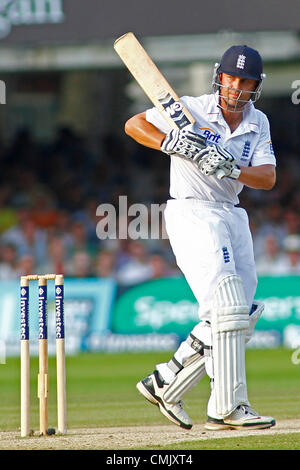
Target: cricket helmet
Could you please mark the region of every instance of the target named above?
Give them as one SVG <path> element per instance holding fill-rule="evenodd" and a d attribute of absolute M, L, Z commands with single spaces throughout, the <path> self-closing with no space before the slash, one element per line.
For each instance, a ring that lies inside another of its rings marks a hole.
<path fill-rule="evenodd" d="M 221 62 L 215 64 L 212 84 L 214 93 L 220 92 L 221 87 L 225 87 L 220 83 L 219 76 L 220 73 L 225 73 L 229 75 L 241 77 L 241 78 L 255 80 L 257 83 L 255 90 L 251 91 L 250 100 L 241 100 L 240 96 L 244 90 L 237 90 L 241 92 L 236 100 L 236 108 L 231 112 L 240 112 L 244 109 L 246 104 L 250 101 L 254 102 L 258 100 L 261 94 L 263 83 L 265 76 L 263 72 L 263 66 L 262 59 L 258 51 L 246 45 L 235 45 L 226 50 L 221 59 Z M 243 109 L 237 109 L 237 105 L 244 103 Z"/>

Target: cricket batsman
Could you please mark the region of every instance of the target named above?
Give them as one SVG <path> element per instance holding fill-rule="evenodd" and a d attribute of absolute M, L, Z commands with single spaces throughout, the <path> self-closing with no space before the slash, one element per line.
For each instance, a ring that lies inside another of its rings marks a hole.
<path fill-rule="evenodd" d="M 247 390 L 245 363 L 245 348 L 265 305 L 254 300 L 257 284 L 257 280 L 252 241 L 247 213 L 239 204 L 238 196 L 244 185 L 255 189 L 272 190 L 276 180 L 276 162 L 271 141 L 269 123 L 265 114 L 255 108 L 254 104 L 259 98 L 262 90 L 264 77 L 261 55 L 255 50 L 245 45 L 237 45 L 229 48 L 214 69 L 213 93 L 197 97 L 185 96 L 180 99 L 196 119 L 196 124 L 181 130 L 172 130 L 155 107 L 130 118 L 125 125 L 125 132 L 140 144 L 161 151 L 170 156 L 170 195 L 165 212 L 166 229 L 176 260 L 199 304 L 199 321 L 168 363 L 157 364 L 153 372 L 137 384 L 138 391 L 152 403 L 159 406 L 160 411 L 172 422 L 186 429 L 192 428 L 192 421 L 184 409 L 182 398 L 206 373 L 210 376 L 211 392 L 207 407 L 207 421 L 205 427 L 210 430 L 227 429 L 259 429 L 268 428 L 275 425 L 274 417 L 262 416 L 250 407 Z"/>

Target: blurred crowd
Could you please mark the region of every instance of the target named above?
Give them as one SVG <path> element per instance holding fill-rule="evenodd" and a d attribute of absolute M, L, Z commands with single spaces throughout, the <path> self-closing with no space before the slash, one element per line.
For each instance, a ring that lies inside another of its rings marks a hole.
<path fill-rule="evenodd" d="M 128 206 L 135 203 L 152 204 L 162 204 L 168 199 L 169 179 L 169 161 L 164 156 L 116 136 L 108 135 L 97 147 L 98 151 L 91 151 L 84 139 L 68 128 L 60 128 L 52 144 L 38 144 L 27 129 L 20 130 L 9 146 L 0 148 L 1 175 L 0 180 L 0 280 L 16 279 L 21 275 L 40 273 L 60 273 L 72 277 L 114 277 L 120 285 L 127 286 L 159 277 L 180 275 L 168 241 L 165 237 L 158 239 L 98 239 L 96 228 L 101 216 L 97 215 L 97 209 L 100 204 L 109 203 L 118 209 L 119 196 L 124 195 L 128 196 Z M 247 208 L 254 242 L 254 250 L 258 275 L 277 275 L 300 274 L 300 180 L 299 161 L 295 154 L 278 156 L 278 178 L 276 186 L 272 191 L 259 191 L 245 188 L 240 197 L 242 207 Z"/>

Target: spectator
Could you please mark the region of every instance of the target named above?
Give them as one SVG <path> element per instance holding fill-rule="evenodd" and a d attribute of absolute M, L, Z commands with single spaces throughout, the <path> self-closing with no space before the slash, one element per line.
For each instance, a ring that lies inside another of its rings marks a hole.
<path fill-rule="evenodd" d="M 89 243 L 87 230 L 82 222 L 76 221 L 71 224 L 70 233 L 72 241 L 70 247 L 73 254 L 79 251 L 83 251 L 88 253 L 93 256 L 95 252 L 95 244 Z"/>
<path fill-rule="evenodd" d="M 12 193 L 11 189 L 6 185 L 0 188 L 0 234 L 4 232 L 13 226 L 17 223 L 17 214 L 15 208 L 9 206 L 9 199 Z"/>
<path fill-rule="evenodd" d="M 58 222 L 58 212 L 55 207 L 54 202 L 50 195 L 44 191 L 42 192 L 36 192 L 33 203 L 31 209 L 31 218 L 38 228 L 48 228 L 55 227 Z"/>
<path fill-rule="evenodd" d="M 48 238 L 58 237 L 62 239 L 66 250 L 66 257 L 69 258 L 72 256 L 72 252 L 73 240 L 72 234 L 70 232 L 70 228 L 72 224 L 72 220 L 71 213 L 64 209 L 59 209 L 57 216 L 57 220 L 55 226 L 49 227 L 47 230 Z"/>
<path fill-rule="evenodd" d="M 285 212 L 284 217 L 284 224 L 286 232 L 286 235 L 291 234 L 299 234 L 300 232 L 300 216 L 297 212 L 292 209 L 289 209 Z"/>
<path fill-rule="evenodd" d="M 258 275 L 267 275 L 278 274 L 279 269 L 282 262 L 283 256 L 279 243 L 276 237 L 272 233 L 265 235 L 264 242 L 264 246 L 263 253 L 258 259 L 256 263 L 256 269 Z"/>
<path fill-rule="evenodd" d="M 135 241 L 131 240 L 128 244 L 128 248 L 129 260 L 123 264 L 120 268 L 117 273 L 117 279 L 121 285 L 125 285 L 127 286 L 137 284 L 144 281 L 151 279 L 152 275 L 152 268 L 149 261 L 149 257 L 144 245 L 139 241 Z"/>
<path fill-rule="evenodd" d="M 99 254 L 97 258 L 96 264 L 95 271 L 96 276 L 102 278 L 115 278 L 116 276 L 116 255 L 114 252 L 107 250 L 102 250 Z"/>
<path fill-rule="evenodd" d="M 96 214 L 97 213 L 97 209 L 99 205 L 99 201 L 95 198 L 90 198 L 86 202 L 84 208 L 78 211 L 74 215 L 74 220 L 82 223 L 85 228 L 87 234 L 87 238 L 89 242 L 95 244 L 98 240 L 96 233 L 96 227 L 99 220 Z"/>
<path fill-rule="evenodd" d="M 14 245 L 8 244 L 1 247 L 0 254 L 0 280 L 8 280 L 17 279 L 19 274 L 17 267 L 17 251 Z"/>
<path fill-rule="evenodd" d="M 41 263 L 46 258 L 47 254 L 46 232 L 36 227 L 30 216 L 30 212 L 22 210 L 19 213 L 19 220 L 18 225 L 12 227 L 3 233 L 2 238 L 3 243 L 16 245 L 18 256 L 31 255 L 36 259 L 37 264 Z"/>
<path fill-rule="evenodd" d="M 265 246 L 264 245 L 265 241 L 265 237 L 270 234 L 274 235 L 280 243 L 281 243 L 286 234 L 286 230 L 284 226 L 283 216 L 284 212 L 282 207 L 277 201 L 267 206 L 264 210 L 262 218 L 262 222 L 255 227 L 254 246 L 255 253 L 256 257 L 264 255 Z M 252 218 L 251 213 L 250 214 L 250 218 Z"/>
<path fill-rule="evenodd" d="M 87 278 L 91 276 L 91 261 L 90 257 L 88 253 L 84 251 L 79 251 L 74 254 L 74 255 L 67 269 L 67 274 L 72 277 L 81 278 Z"/>
<path fill-rule="evenodd" d="M 20 257 L 17 266 L 18 273 L 18 277 L 21 276 L 25 276 L 35 274 L 41 274 L 37 272 L 35 258 L 31 254 L 27 254 Z"/>
<path fill-rule="evenodd" d="M 65 274 L 67 270 L 67 263 L 65 245 L 62 237 L 54 236 L 49 238 L 48 245 L 48 255 L 45 259 L 44 263 L 40 265 L 39 269 L 42 274 L 50 273 L 59 274 Z"/>
<path fill-rule="evenodd" d="M 284 240 L 283 244 L 285 255 L 280 264 L 278 269 L 278 273 L 282 275 L 300 275 L 300 235 L 296 234 L 294 235 L 288 235 Z"/>
<path fill-rule="evenodd" d="M 164 258 L 164 257 L 157 253 L 156 254 L 152 254 L 149 258 L 149 262 L 152 270 L 152 279 L 157 279 L 165 277 L 169 277 L 174 276 L 174 271 L 172 271 L 168 264 Z"/>

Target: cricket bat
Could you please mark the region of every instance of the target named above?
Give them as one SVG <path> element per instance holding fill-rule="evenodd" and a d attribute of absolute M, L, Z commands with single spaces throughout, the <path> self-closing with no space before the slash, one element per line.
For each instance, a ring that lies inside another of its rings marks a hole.
<path fill-rule="evenodd" d="M 180 101 L 177 95 L 163 75 L 159 70 L 135 36 L 132 32 L 128 32 L 116 40 L 114 44 L 114 48 L 132 75 L 141 87 L 150 100 L 161 113 L 173 129 L 181 129 L 191 124 L 195 124 L 195 119 Z"/>
<path fill-rule="evenodd" d="M 189 111 L 180 100 L 178 96 L 161 72 L 159 70 L 141 44 L 132 32 L 128 32 L 116 40 L 114 44 L 114 49 L 137 82 L 154 105 L 159 111 L 169 124 L 172 129 L 182 129 L 187 126 L 196 123 L 195 119 Z M 220 180 L 224 175 L 223 170 L 217 171 L 217 176 Z"/>

